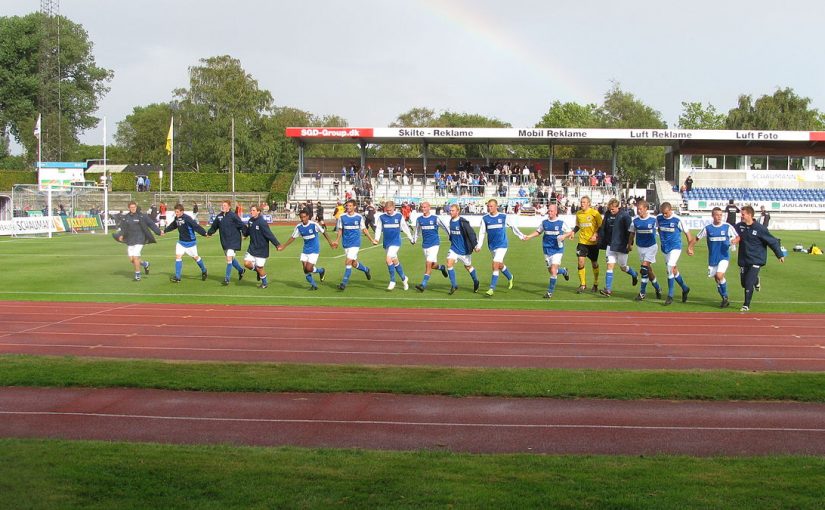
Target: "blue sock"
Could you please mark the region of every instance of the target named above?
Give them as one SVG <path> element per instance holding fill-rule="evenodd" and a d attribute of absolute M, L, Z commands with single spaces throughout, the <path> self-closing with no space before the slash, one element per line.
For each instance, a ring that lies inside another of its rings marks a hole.
<path fill-rule="evenodd" d="M 607 291 L 611 291 L 614 275 L 614 271 L 612 270 L 608 270 L 606 271 L 605 282 L 605 287 Z"/>
<path fill-rule="evenodd" d="M 559 267 L 558 274 L 565 275 L 569 275 L 569 271 L 565 268 L 560 268 Z"/>
<path fill-rule="evenodd" d="M 425 274 L 423 277 L 422 283 L 421 285 L 426 288 L 430 278 L 430 276 L 429 274 Z"/>
<path fill-rule="evenodd" d="M 648 283 L 648 279 L 644 277 L 641 279 L 640 290 L 640 294 L 644 295 L 646 292 L 646 288 Z"/>
<path fill-rule="evenodd" d="M 268 285 L 267 275 L 265 274 L 261 277 L 261 281 L 262 285 Z"/>
<path fill-rule="evenodd" d="M 726 280 L 722 280 L 722 282 L 718 285 L 718 289 L 721 296 L 726 298 L 728 294 L 727 289 L 727 285 Z"/>
<path fill-rule="evenodd" d="M 477 274 L 475 269 L 474 268 L 471 272 L 470 270 L 470 275 L 474 283 L 478 281 Z"/>
<path fill-rule="evenodd" d="M 491 289 L 495 289 L 496 288 L 499 277 L 499 271 L 493 271 L 491 279 L 490 287 Z"/>
<path fill-rule="evenodd" d="M 345 269 L 342 281 L 344 285 L 348 284 L 349 279 L 350 279 L 352 272 L 352 268 L 349 264 Z"/>
<path fill-rule="evenodd" d="M 674 283 L 675 278 L 671 275 L 669 275 L 668 280 L 668 296 L 672 298 L 674 294 L 674 293 L 675 281 Z"/>
<path fill-rule="evenodd" d="M 448 274 L 450 282 L 452 287 L 457 287 L 457 283 L 455 271 L 455 268 L 448 268 Z"/>
<path fill-rule="evenodd" d="M 680 273 L 676 273 L 678 274 L 674 277 L 675 282 L 679 284 L 682 289 L 682 290 L 686 290 L 688 288 L 683 279 L 682 278 Z"/>
<path fill-rule="evenodd" d="M 635 272 L 633 268 L 628 267 L 628 269 L 627 274 L 628 274 L 632 277 L 637 277 L 637 273 Z"/>
<path fill-rule="evenodd" d="M 142 261 L 141 264 L 142 267 L 145 268 L 149 266 L 149 262 L 147 261 Z"/>
<path fill-rule="evenodd" d="M 324 268 L 321 268 L 317 266 L 315 266 L 312 271 L 312 273 L 316 273 L 319 274 L 324 272 L 325 271 Z"/>
<path fill-rule="evenodd" d="M 311 286 L 315 287 L 317 286 L 314 280 L 312 273 L 309 273 L 305 275 L 306 280 L 310 283 Z"/>
<path fill-rule="evenodd" d="M 395 281 L 396 269 L 394 265 L 389 263 L 388 268 L 389 274 L 389 278 L 390 282 L 394 282 Z"/>
<path fill-rule="evenodd" d="M 233 265 L 232 263 L 228 263 L 227 265 L 226 263 L 225 278 L 227 280 L 228 280 L 232 277 L 231 276 Z"/>
<path fill-rule="evenodd" d="M 135 272 L 135 279 L 141 279 L 141 272 L 137 271 L 139 272 Z"/>
<path fill-rule="evenodd" d="M 240 273 L 241 271 L 242 273 L 244 269 L 238 261 L 238 260 L 233 258 L 231 265 L 233 267 Z"/>
<path fill-rule="evenodd" d="M 401 279 L 403 281 L 406 277 L 403 271 L 403 269 L 400 263 L 395 265 L 395 268 L 396 272 Z"/>
<path fill-rule="evenodd" d="M 176 260 L 175 265 L 175 277 L 179 279 L 180 279 L 182 271 L 182 260 Z"/>
<path fill-rule="evenodd" d="M 501 273 L 509 280 L 511 280 L 513 276 L 512 274 L 506 266 L 502 268 Z"/>
<path fill-rule="evenodd" d="M 201 259 L 196 261 L 198 265 L 202 272 L 207 272 L 207 270 L 204 263 L 202 257 Z"/>
<path fill-rule="evenodd" d="M 554 291 L 556 284 L 557 280 L 557 276 L 551 276 L 549 282 L 547 290 L 547 292 L 552 294 Z"/>
<path fill-rule="evenodd" d="M 361 263 L 359 262 L 357 267 L 355 268 L 360 271 L 365 272 L 369 269 Z M 347 266 L 350 267 L 352 266 Z"/>
<path fill-rule="evenodd" d="M 651 284 L 653 285 L 654 289 L 659 290 L 661 289 L 659 283 L 658 285 L 658 281 L 656 279 L 652 279 L 654 280 L 651 280 Z"/>

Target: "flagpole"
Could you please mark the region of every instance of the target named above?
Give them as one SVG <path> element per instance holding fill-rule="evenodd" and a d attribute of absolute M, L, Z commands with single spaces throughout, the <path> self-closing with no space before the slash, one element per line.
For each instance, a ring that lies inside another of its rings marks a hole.
<path fill-rule="evenodd" d="M 232 172 L 231 181 L 231 187 L 233 203 L 235 200 L 235 147 L 234 143 L 235 139 L 235 132 L 234 115 L 231 120 L 231 167 Z"/>
<path fill-rule="evenodd" d="M 108 167 L 107 160 L 107 142 L 106 119 L 104 115 L 103 120 L 103 167 L 104 202 L 104 212 L 102 220 L 104 230 L 104 234 L 108 234 L 108 223 L 107 219 L 109 215 L 108 190 L 108 180 L 107 171 Z"/>
<path fill-rule="evenodd" d="M 171 139 L 170 152 L 170 193 L 173 192 L 173 186 L 174 164 L 174 117 L 172 117 L 170 128 Z"/>

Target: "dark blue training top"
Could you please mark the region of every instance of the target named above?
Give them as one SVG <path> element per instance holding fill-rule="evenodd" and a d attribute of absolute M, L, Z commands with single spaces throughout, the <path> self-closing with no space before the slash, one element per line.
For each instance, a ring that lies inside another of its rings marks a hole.
<path fill-rule="evenodd" d="M 249 239 L 249 244 L 247 252 L 254 257 L 265 258 L 269 257 L 269 243 L 271 242 L 274 246 L 278 247 L 280 243 L 272 232 L 263 216 L 260 215 L 256 218 L 250 217 L 246 225 L 245 232 Z"/>
<path fill-rule="evenodd" d="M 221 245 L 224 251 L 231 249 L 237 251 L 241 249 L 244 226 L 243 222 L 233 211 L 225 212 L 221 212 L 215 217 L 211 226 L 207 233 L 211 235 L 219 230 Z"/>

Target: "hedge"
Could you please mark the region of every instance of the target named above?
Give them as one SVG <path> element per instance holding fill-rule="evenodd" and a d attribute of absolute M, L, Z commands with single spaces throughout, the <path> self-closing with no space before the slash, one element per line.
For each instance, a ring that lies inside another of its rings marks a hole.
<path fill-rule="evenodd" d="M 31 171 L 8 171 L 4 170 L 0 172 L 0 190 L 7 191 L 11 191 L 15 184 L 37 184 L 37 172 Z"/>
<path fill-rule="evenodd" d="M 225 173 L 180 172 L 174 174 L 174 191 L 183 192 L 226 192 L 231 190 L 231 174 Z M 235 188 L 237 192 L 265 192 L 269 190 L 276 174 L 248 173 L 235 173 Z M 135 191 L 135 174 L 131 173 L 112 174 L 112 191 Z M 169 189 L 169 175 L 164 175 L 163 182 L 159 183 L 156 176 L 150 176 L 151 182 L 151 191 L 156 191 L 162 188 L 165 191 Z"/>

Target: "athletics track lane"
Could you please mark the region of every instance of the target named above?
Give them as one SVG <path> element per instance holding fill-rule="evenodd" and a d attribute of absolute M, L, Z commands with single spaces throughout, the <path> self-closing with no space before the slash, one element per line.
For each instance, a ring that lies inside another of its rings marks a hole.
<path fill-rule="evenodd" d="M 374 394 L 292 394 L 218 393 L 129 389 L 80 389 L 0 388 L 0 437 L 109 440 L 193 444 L 221 444 L 385 449 L 400 450 L 440 449 L 459 452 L 589 454 L 665 454 L 708 455 L 825 454 L 825 404 L 774 402 L 698 402 L 467 398 Z"/>
<path fill-rule="evenodd" d="M 825 371 L 825 315 L 708 313 L 512 311 L 338 308 L 145 304 L 4 302 L 0 315 L 0 353 L 223 361 L 492 367 L 684 369 L 721 369 L 774 371 Z"/>

